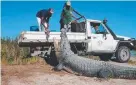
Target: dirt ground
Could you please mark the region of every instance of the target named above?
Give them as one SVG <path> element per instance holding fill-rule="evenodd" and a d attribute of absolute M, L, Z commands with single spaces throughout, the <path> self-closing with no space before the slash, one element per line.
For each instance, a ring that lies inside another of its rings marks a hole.
<path fill-rule="evenodd" d="M 11 65 L 13 66 L 6 65 L 2 65 L 2 85 L 129 85 L 136 85 L 136 80 L 119 79 L 111 79 L 105 80 L 107 79 L 101 79 L 94 77 L 76 76 L 78 75 L 71 74 L 64 71 L 57 72 L 51 69 L 54 68 L 48 64 L 44 63 L 35 63 L 37 64 L 25 65 Z M 126 65 L 125 63 L 124 65 Z"/>

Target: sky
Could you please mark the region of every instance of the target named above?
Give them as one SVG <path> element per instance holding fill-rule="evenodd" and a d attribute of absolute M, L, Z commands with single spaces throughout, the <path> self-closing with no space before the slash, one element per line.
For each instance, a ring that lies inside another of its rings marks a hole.
<path fill-rule="evenodd" d="M 59 25 L 60 15 L 65 1 L 2 1 L 1 4 L 1 36 L 4 37 L 8 37 L 6 36 L 13 38 L 17 37 L 23 31 L 28 31 L 30 30 L 30 26 L 38 26 L 38 24 L 36 18 L 36 14 L 39 10 L 44 9 L 52 8 L 54 9 L 54 13 L 51 18 L 49 23 L 50 25 L 50 30 L 53 30 L 60 31 L 60 23 Z M 108 21 L 108 23 L 107 23 L 109 26 L 114 32 L 116 34 L 124 36 L 132 37 L 136 38 L 136 2 L 125 2 L 121 1 L 123 2 L 116 1 L 118 2 L 108 1 L 85 1 L 71 1 L 72 7 L 81 14 L 85 16 L 88 19 L 92 19 L 103 20 L 105 17 Z"/>

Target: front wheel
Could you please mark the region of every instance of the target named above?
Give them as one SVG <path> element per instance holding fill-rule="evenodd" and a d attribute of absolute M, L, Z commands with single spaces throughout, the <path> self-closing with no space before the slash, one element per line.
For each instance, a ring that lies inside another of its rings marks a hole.
<path fill-rule="evenodd" d="M 128 47 L 124 46 L 120 46 L 117 51 L 116 54 L 116 60 L 121 63 L 123 63 L 128 62 L 128 61 L 130 58 L 130 49 Z"/>

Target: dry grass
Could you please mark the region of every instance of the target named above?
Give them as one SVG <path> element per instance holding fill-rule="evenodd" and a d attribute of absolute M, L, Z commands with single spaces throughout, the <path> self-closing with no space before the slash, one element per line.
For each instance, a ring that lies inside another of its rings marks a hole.
<path fill-rule="evenodd" d="M 136 61 L 130 60 L 129 59 L 128 64 L 135 65 L 136 65 Z"/>
<path fill-rule="evenodd" d="M 39 61 L 39 58 L 37 57 L 32 57 L 28 58 L 18 58 L 17 60 L 12 58 L 10 59 L 2 58 L 1 62 L 3 66 L 4 65 L 18 65 L 22 64 L 23 65 L 27 64 L 31 64 L 35 63 Z"/>

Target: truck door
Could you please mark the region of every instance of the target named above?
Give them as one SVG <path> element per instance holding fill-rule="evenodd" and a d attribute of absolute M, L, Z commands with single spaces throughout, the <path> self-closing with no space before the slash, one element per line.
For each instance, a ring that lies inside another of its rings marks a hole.
<path fill-rule="evenodd" d="M 107 52 L 105 53 L 109 52 L 113 52 L 114 47 L 113 49 L 113 47 L 115 42 L 112 36 L 107 30 L 106 28 L 105 30 L 105 26 L 101 23 L 90 23 L 91 27 L 90 25 L 91 29 L 91 51 L 94 52 L 103 53 Z"/>

